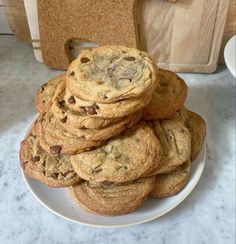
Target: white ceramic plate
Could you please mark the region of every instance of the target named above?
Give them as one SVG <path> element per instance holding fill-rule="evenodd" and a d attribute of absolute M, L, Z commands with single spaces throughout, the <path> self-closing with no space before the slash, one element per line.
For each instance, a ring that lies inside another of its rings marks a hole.
<path fill-rule="evenodd" d="M 232 75 L 236 78 L 236 35 L 235 35 L 227 42 L 226 46 L 224 50 L 224 54 L 225 62 L 228 68 Z"/>
<path fill-rule="evenodd" d="M 25 181 L 29 189 L 36 199 L 45 207 L 57 215 L 67 220 L 85 225 L 100 227 L 122 227 L 135 225 L 147 222 L 162 216 L 176 207 L 191 193 L 201 177 L 205 165 L 206 157 L 206 147 L 205 144 L 197 159 L 192 163 L 191 176 L 189 182 L 181 192 L 174 196 L 161 199 L 148 199 L 142 208 L 132 213 L 126 215 L 111 217 L 107 217 L 89 213 L 82 209 L 70 196 L 66 188 L 54 189 L 56 188 L 50 188 L 36 180 L 30 178 L 25 175 L 23 171 L 22 172 Z"/>

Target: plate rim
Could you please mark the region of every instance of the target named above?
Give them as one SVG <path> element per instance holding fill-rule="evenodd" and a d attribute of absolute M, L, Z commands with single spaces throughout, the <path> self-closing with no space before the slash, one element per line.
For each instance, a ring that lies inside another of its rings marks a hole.
<path fill-rule="evenodd" d="M 102 228 L 121 228 L 134 226 L 150 222 L 160 217 L 161 217 L 174 209 L 184 201 L 192 192 L 198 183 L 201 177 L 205 167 L 206 161 L 206 141 L 205 141 L 201 150 L 199 154 L 203 153 L 203 158 L 201 162 L 201 166 L 198 177 L 189 190 L 177 201 L 170 207 L 167 209 L 156 215 L 146 219 L 131 223 L 123 224 L 116 224 L 112 225 L 100 224 L 101 225 L 89 223 L 72 219 L 60 213 L 59 213 L 51 208 L 39 198 L 37 194 L 31 187 L 29 181 L 31 178 L 26 175 L 21 167 L 20 166 L 21 171 L 24 181 L 32 195 L 37 199 L 39 203 L 51 212 L 57 216 L 61 217 L 63 219 L 73 223 L 91 227 Z M 27 137 L 34 123 L 38 117 L 38 113 L 32 121 L 26 133 L 25 138 Z M 185 187 L 189 184 L 189 180 L 188 182 Z M 45 185 L 45 187 L 49 187 L 47 186 Z"/>

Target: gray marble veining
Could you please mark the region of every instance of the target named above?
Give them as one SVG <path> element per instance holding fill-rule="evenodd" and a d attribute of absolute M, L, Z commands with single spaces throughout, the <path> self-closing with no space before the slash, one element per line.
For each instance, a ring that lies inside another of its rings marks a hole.
<path fill-rule="evenodd" d="M 30 193 L 22 178 L 19 167 L 18 158 L 19 144 L 25 133 L 30 122 L 35 115 L 34 102 L 34 97 L 36 89 L 50 78 L 62 72 L 50 69 L 34 60 L 32 48 L 10 36 L 0 36 L 0 178 L 0 243 L 58 243 L 68 244 L 77 243 L 84 244 L 95 243 L 102 244 L 111 243 L 115 244 L 122 243 L 132 243 L 195 244 L 207 243 L 222 244 L 235 244 L 235 132 L 235 80 L 224 66 L 219 67 L 218 71 L 213 74 L 181 74 L 189 86 L 189 92 L 186 106 L 201 114 L 207 120 L 207 163 L 200 182 L 191 194 L 181 205 L 161 218 L 148 223 L 133 227 L 117 229 L 98 229 L 79 225 L 71 223 L 56 216 L 39 204 Z"/>

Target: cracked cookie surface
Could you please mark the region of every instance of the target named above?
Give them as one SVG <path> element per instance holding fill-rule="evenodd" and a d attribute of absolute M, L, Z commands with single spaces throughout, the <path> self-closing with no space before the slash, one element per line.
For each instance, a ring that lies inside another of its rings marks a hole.
<path fill-rule="evenodd" d="M 187 111 L 188 118 L 186 119 L 185 124 L 189 131 L 190 131 L 191 137 L 191 160 L 192 160 L 196 159 L 204 143 L 204 141 L 206 134 L 206 124 L 202 117 L 199 115 L 191 111 Z"/>
<path fill-rule="evenodd" d="M 184 80 L 174 73 L 170 71 L 159 69 L 157 73 L 157 78 L 159 81 L 155 90 L 154 91 L 152 99 L 149 105 L 145 108 L 144 113 L 144 118 L 147 120 L 155 120 L 169 118 L 177 110 L 183 105 L 187 95 L 188 88 Z"/>
<path fill-rule="evenodd" d="M 40 113 L 42 114 L 50 107 L 52 99 L 55 93 L 57 87 L 62 80 L 64 80 L 65 76 L 66 75 L 58 75 L 48 81 L 48 82 L 41 86 L 41 88 L 37 91 L 35 101 L 36 110 Z"/>
<path fill-rule="evenodd" d="M 101 141 L 97 141 L 87 140 L 82 136 L 72 134 L 67 131 L 61 126 L 57 120 L 50 111 L 49 111 L 39 118 L 37 124 L 37 133 L 39 137 L 40 146 L 49 153 L 56 155 L 71 154 L 82 152 L 91 149 L 92 147 L 96 147 L 105 142 Z"/>
<path fill-rule="evenodd" d="M 81 178 L 76 174 L 71 164 L 69 156 L 53 156 L 42 149 L 39 143 L 37 136 L 31 133 L 26 139 L 21 142 L 20 151 L 20 158 L 21 166 L 27 176 L 34 178 L 51 187 L 67 187 L 79 182 Z"/>
<path fill-rule="evenodd" d="M 134 181 L 122 183 L 114 184 L 113 182 L 95 183 L 84 181 L 74 186 L 73 187 L 74 196 L 75 196 L 80 205 L 89 211 L 104 215 L 117 215 L 126 214 L 134 211 L 141 207 L 148 195 L 152 191 L 155 181 L 155 177 L 149 177 L 147 178 L 140 178 Z"/>
<path fill-rule="evenodd" d="M 67 86 L 72 94 L 82 99 L 102 103 L 111 103 L 120 100 L 139 96 L 149 89 L 151 95 L 156 85 L 156 73 L 155 68 L 152 62 L 149 58 L 147 54 L 136 49 L 115 45 L 113 46 L 105 46 L 86 51 L 80 54 L 76 60 L 72 62 L 67 73 Z"/>
<path fill-rule="evenodd" d="M 160 142 L 162 146 L 163 150 L 163 155 L 161 159 L 158 167 L 153 171 L 148 173 L 148 175 L 152 175 L 157 174 L 169 172 L 185 162 L 190 159 L 191 149 L 191 137 L 190 133 L 183 122 L 176 120 L 161 120 L 159 121 L 153 121 L 152 123 L 154 131 Z"/>
<path fill-rule="evenodd" d="M 161 158 L 162 150 L 161 146 L 151 127 L 148 126 L 144 121 L 131 128 L 126 130 L 121 134 L 109 140 L 102 146 L 93 150 L 75 155 L 71 155 L 71 159 L 72 165 L 79 176 L 86 180 L 100 182 L 104 181 L 121 182 L 130 181 L 138 178 L 146 172 L 157 168 Z"/>
<path fill-rule="evenodd" d="M 85 114 L 87 113 L 75 111 L 69 108 L 65 101 L 65 91 L 66 87 L 65 82 L 61 82 L 58 86 L 54 95 L 52 105 L 52 113 L 60 120 L 65 121 L 68 125 L 69 126 L 76 128 L 77 128 L 100 129 L 112 124 L 113 124 L 123 119 L 122 117 L 116 118 L 106 118 L 96 117 L 88 115 Z"/>
<path fill-rule="evenodd" d="M 179 166 L 174 170 L 168 173 L 164 173 L 156 175 L 156 178 L 153 190 L 151 191 L 150 196 L 154 198 L 166 197 L 174 195 L 181 191 L 188 181 L 190 176 L 191 163 L 189 159 L 188 161 L 183 164 L 184 165 Z"/>
<path fill-rule="evenodd" d="M 106 119 L 108 118 L 109 119 L 123 117 L 131 114 L 137 111 L 142 109 L 150 103 L 152 97 L 150 91 L 145 92 L 142 96 L 133 98 L 131 99 L 125 99 L 108 104 L 101 103 L 89 101 L 84 100 L 78 97 L 72 95 L 72 93 L 67 89 L 66 88 L 64 99 L 67 106 L 71 109 L 75 111 L 79 112 L 83 115 L 86 115 L 94 118 L 98 117 Z"/>

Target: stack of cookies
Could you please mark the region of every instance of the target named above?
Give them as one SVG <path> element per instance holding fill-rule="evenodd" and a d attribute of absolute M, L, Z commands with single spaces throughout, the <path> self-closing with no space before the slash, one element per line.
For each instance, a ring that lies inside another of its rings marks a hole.
<path fill-rule="evenodd" d="M 71 64 L 66 74 L 54 78 L 41 87 L 36 96 L 36 107 L 40 115 L 35 123 L 26 139 L 22 141 L 20 151 L 20 162 L 25 174 L 42 182 L 51 187 L 70 187 L 70 192 L 81 206 L 90 211 L 105 215 L 116 215 L 125 214 L 136 210 L 144 203 L 148 196 L 156 198 L 171 196 L 179 192 L 186 184 L 190 175 L 191 163 L 197 156 L 204 142 L 205 134 L 205 123 L 200 116 L 185 109 L 184 104 L 187 94 L 187 87 L 184 81 L 175 74 L 169 71 L 157 69 L 147 54 L 138 50 L 121 46 L 105 46 L 84 51 Z"/>

